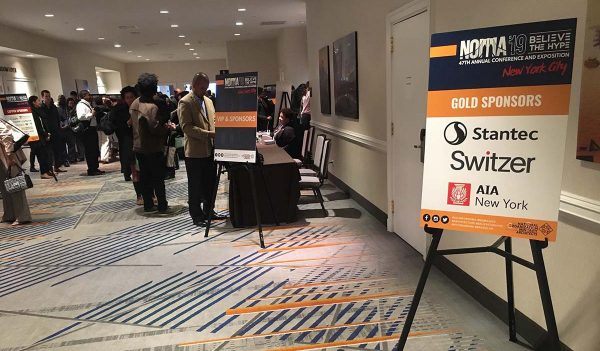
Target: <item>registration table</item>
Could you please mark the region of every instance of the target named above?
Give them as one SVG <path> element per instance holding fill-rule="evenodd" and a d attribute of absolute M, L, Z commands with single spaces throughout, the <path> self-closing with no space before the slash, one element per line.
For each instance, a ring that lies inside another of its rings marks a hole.
<path fill-rule="evenodd" d="M 252 167 L 254 171 L 262 224 L 274 224 L 275 220 L 267 197 L 266 184 L 277 219 L 281 223 L 288 223 L 293 222 L 297 219 L 298 203 L 300 196 L 299 182 L 300 178 L 298 167 L 292 158 L 282 149 L 275 145 L 266 145 L 257 142 L 257 150 L 264 158 L 263 166 Z M 246 227 L 256 225 L 256 220 L 248 170 L 242 167 L 237 167 L 229 172 L 230 185 L 229 190 L 229 203 L 230 219 L 234 227 Z M 261 171 L 256 168 L 261 167 Z"/>

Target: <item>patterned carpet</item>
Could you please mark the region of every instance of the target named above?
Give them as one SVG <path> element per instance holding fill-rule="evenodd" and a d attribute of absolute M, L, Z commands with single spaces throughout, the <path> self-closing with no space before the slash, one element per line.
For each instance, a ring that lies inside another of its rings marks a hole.
<path fill-rule="evenodd" d="M 266 248 L 260 249 L 255 229 L 234 229 L 225 221 L 218 221 L 206 239 L 202 229 L 194 226 L 187 213 L 187 183 L 184 170 L 178 171 L 176 179 L 167 182 L 168 199 L 175 213 L 168 215 L 146 215 L 135 203 L 132 185 L 123 181 L 116 164 L 103 166 L 110 173 L 101 177 L 82 177 L 85 168 L 82 164 L 71 167 L 57 182 L 35 179 L 35 187 L 27 192 L 35 223 L 16 228 L 0 226 L 0 351 L 21 350 L 265 350 L 291 351 L 312 350 L 391 350 L 398 339 L 423 259 L 335 187 L 328 185 L 323 188 L 329 216 L 325 217 L 312 196 L 303 196 L 299 207 L 301 219 L 297 222 L 265 229 Z M 417 315 L 406 350 L 522 350 L 506 341 L 505 326 L 438 273 L 434 271 Z M 227 184 L 224 179 L 220 185 L 217 207 L 222 214 L 227 214 Z"/>

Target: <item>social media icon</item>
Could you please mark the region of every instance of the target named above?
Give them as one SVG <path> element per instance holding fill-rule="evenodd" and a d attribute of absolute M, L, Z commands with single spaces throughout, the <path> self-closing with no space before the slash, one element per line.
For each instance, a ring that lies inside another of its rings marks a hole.
<path fill-rule="evenodd" d="M 432 218 L 432 219 L 434 223 L 438 223 L 440 219 L 441 218 L 437 215 L 434 215 Z"/>
<path fill-rule="evenodd" d="M 431 216 L 429 214 L 425 214 L 424 216 L 423 214 L 423 219 L 425 222 L 429 222 L 431 220 Z"/>
<path fill-rule="evenodd" d="M 445 224 L 449 223 L 449 218 L 447 216 L 443 216 L 441 219 L 442 223 Z"/>

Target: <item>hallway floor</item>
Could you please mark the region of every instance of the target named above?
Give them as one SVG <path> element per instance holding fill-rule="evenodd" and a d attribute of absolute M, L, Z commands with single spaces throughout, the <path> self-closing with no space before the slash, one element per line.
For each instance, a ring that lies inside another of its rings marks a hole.
<path fill-rule="evenodd" d="M 35 223 L 16 228 L 0 225 L 0 350 L 268 350 L 291 351 L 314 350 L 391 350 L 398 338 L 423 261 L 420 256 L 337 188 L 327 184 L 323 189 L 329 216 L 325 217 L 312 196 L 303 196 L 299 207 L 301 219 L 296 223 L 265 229 L 266 250 L 258 247 L 258 234 L 252 229 L 235 229 L 221 220 L 205 239 L 203 229 L 193 226 L 186 210 L 187 184 L 184 170 L 178 170 L 176 179 L 167 182 L 168 199 L 176 213 L 171 215 L 146 215 L 135 203 L 132 184 L 124 182 L 116 163 L 101 167 L 110 173 L 100 177 L 82 177 L 86 167 L 81 162 L 59 177 L 59 183 L 34 176 L 35 187 L 27 192 Z M 507 327 L 435 269 L 426 288 L 406 350 L 484 350 L 507 351 L 525 349 L 507 341 Z M 222 181 L 217 208 L 227 213 L 227 185 Z"/>

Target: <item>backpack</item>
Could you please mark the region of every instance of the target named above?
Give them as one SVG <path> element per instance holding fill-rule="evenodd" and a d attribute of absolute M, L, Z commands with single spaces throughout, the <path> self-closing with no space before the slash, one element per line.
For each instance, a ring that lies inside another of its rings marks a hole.
<path fill-rule="evenodd" d="M 115 131 L 115 126 L 111 117 L 111 113 L 104 113 L 102 117 L 99 118 L 98 128 L 107 135 L 112 135 Z"/>

